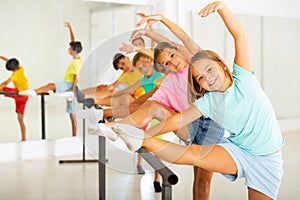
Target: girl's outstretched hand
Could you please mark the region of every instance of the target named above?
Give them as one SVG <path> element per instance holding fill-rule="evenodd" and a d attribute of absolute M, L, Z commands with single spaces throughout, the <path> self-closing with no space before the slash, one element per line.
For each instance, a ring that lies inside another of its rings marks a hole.
<path fill-rule="evenodd" d="M 149 15 L 148 16 L 143 13 L 138 13 L 136 14 L 142 18 L 142 19 L 137 22 L 136 25 L 138 27 L 144 24 L 145 22 L 146 24 L 145 28 L 151 27 L 153 23 L 154 23 L 161 20 L 161 16 L 159 14 Z"/>
<path fill-rule="evenodd" d="M 145 29 L 138 29 L 134 31 L 133 31 L 130 37 L 130 40 L 129 41 L 131 42 L 135 39 L 142 37 L 144 34 L 145 36 Z"/>
<path fill-rule="evenodd" d="M 214 2 L 209 4 L 202 9 L 198 14 L 202 17 L 206 17 L 211 14 L 212 14 L 225 6 L 222 2 L 218 1 L 216 2 Z"/>
<path fill-rule="evenodd" d="M 119 49 L 119 50 L 127 53 L 127 54 L 135 51 L 135 49 L 133 45 L 122 43 L 122 45 Z"/>

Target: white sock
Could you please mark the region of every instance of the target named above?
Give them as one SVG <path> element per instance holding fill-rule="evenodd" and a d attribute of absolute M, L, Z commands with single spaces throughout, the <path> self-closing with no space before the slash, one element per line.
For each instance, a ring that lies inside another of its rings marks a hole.
<path fill-rule="evenodd" d="M 31 89 L 27 89 L 29 90 L 26 90 L 19 92 L 19 95 L 30 96 L 31 97 L 35 97 L 37 95 L 35 91 Z"/>
<path fill-rule="evenodd" d="M 130 151 L 136 151 L 140 148 L 141 148 L 144 136 L 144 132 L 143 130 L 128 124 L 120 124 L 122 123 L 113 125 L 111 129 L 124 141 Z"/>
<path fill-rule="evenodd" d="M 128 147 L 127 145 L 122 138 L 121 138 L 110 128 L 103 123 L 99 123 L 101 124 L 92 124 L 88 126 L 88 130 L 90 134 L 103 136 L 115 147 L 120 150 L 130 153 L 132 153 L 132 151 L 128 149 Z"/>
<path fill-rule="evenodd" d="M 67 91 L 69 92 L 56 93 L 57 96 L 60 97 L 67 99 L 68 102 L 69 100 L 69 102 L 73 100 L 74 96 L 74 93 L 71 91 Z"/>
<path fill-rule="evenodd" d="M 117 134 L 110 128 L 103 123 L 99 123 L 101 124 L 92 124 L 88 126 L 88 129 L 89 133 L 96 135 L 104 136 L 105 137 L 111 141 L 115 141 L 119 138 Z"/>
<path fill-rule="evenodd" d="M 79 118 L 84 119 L 88 119 L 91 123 L 96 124 L 98 124 L 99 121 L 103 119 L 103 111 L 102 109 L 98 110 L 90 109 L 86 109 L 84 110 L 80 110 L 76 112 L 76 116 Z"/>
<path fill-rule="evenodd" d="M 99 124 L 89 124 L 88 127 L 89 128 L 87 128 L 89 133 L 95 135 L 105 136 L 102 132 L 99 126 Z"/>

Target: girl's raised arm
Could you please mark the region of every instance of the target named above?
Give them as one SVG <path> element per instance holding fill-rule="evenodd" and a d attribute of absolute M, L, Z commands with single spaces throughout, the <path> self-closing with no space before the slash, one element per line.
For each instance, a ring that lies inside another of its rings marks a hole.
<path fill-rule="evenodd" d="M 247 37 L 246 32 L 241 24 L 237 18 L 229 9 L 224 3 L 220 2 L 214 2 L 210 4 L 209 4 L 202 9 L 199 13 L 200 17 L 205 17 L 217 11 L 223 20 L 229 32 L 230 32 L 234 39 L 235 51 L 235 58 L 234 60 L 235 64 L 236 64 L 250 72 L 252 71 L 252 69 L 250 61 L 250 53 L 248 41 Z"/>
<path fill-rule="evenodd" d="M 177 113 L 168 118 L 167 119 L 162 121 L 158 124 L 152 127 L 148 130 L 145 133 L 146 137 L 159 135 L 172 131 L 177 130 L 187 125 L 202 116 L 202 113 L 193 105 L 192 104 L 189 108 L 181 113 Z"/>
<path fill-rule="evenodd" d="M 146 23 L 146 27 L 150 26 L 154 23 L 158 21 L 162 22 L 163 24 L 169 28 L 169 30 L 173 32 L 179 40 L 181 40 L 184 45 L 189 51 L 192 54 L 194 54 L 199 51 L 199 47 L 192 39 L 189 35 L 187 35 L 185 31 L 176 24 L 167 18 L 162 15 L 158 14 L 150 15 L 146 16 L 145 14 L 141 13 L 137 15 L 139 15 L 142 19 L 138 22 L 137 21 L 137 26 L 141 26 L 142 24 Z"/>
<path fill-rule="evenodd" d="M 166 37 L 152 30 L 148 29 L 138 29 L 134 31 L 133 31 L 131 35 L 130 40 L 131 41 L 134 39 L 138 38 L 142 36 L 145 36 L 149 38 L 153 41 L 157 43 L 163 42 L 167 42 L 172 44 L 177 47 L 178 51 L 185 57 L 189 58 L 191 55 L 190 51 L 184 46 L 172 41 Z M 121 48 L 120 50 L 122 51 Z"/>

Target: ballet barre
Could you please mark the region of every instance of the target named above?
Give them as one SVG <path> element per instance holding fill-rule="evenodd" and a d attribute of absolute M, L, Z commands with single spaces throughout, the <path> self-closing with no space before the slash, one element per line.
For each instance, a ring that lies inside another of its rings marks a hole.
<path fill-rule="evenodd" d="M 167 167 L 154 155 L 142 147 L 137 151 L 149 165 L 161 175 L 162 179 L 162 200 L 171 200 L 172 198 L 172 185 L 175 185 L 178 181 L 178 177 Z M 105 167 L 106 163 L 106 141 L 105 137 L 101 136 L 99 136 L 98 141 L 99 152 L 98 165 L 98 178 L 99 184 L 98 182 L 99 190 L 99 200 L 105 200 L 106 196 L 106 190 L 105 192 L 106 184 L 106 171 Z"/>
<path fill-rule="evenodd" d="M 173 185 L 177 184 L 178 180 L 178 177 L 167 167 L 161 162 L 161 160 L 151 153 L 146 149 L 142 147 L 137 151 L 142 158 L 156 171 L 161 175 L 162 179 L 162 200 L 171 200 L 172 198 L 172 185 Z"/>
<path fill-rule="evenodd" d="M 41 119 L 42 135 L 42 139 L 46 139 L 45 121 L 45 95 L 49 95 L 49 93 L 45 92 L 46 93 L 37 94 L 41 96 Z M 19 95 L 18 92 L 0 92 L 0 95 Z"/>

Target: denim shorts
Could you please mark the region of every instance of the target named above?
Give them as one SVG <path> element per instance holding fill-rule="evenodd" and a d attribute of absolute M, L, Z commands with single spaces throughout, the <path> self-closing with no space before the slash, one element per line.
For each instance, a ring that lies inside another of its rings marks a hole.
<path fill-rule="evenodd" d="M 238 178 L 245 178 L 245 184 L 249 187 L 258 191 L 264 194 L 273 199 L 276 199 L 279 189 L 283 175 L 283 162 L 282 155 L 281 151 L 271 154 L 267 155 L 253 155 L 243 150 L 237 146 L 227 139 L 225 139 L 223 143 L 218 145 L 222 146 L 231 156 L 236 164 L 239 172 L 235 175 L 223 174 L 229 181 L 234 181 Z"/>
<path fill-rule="evenodd" d="M 58 93 L 59 93 L 71 91 L 72 87 L 73 84 L 67 81 L 62 81 L 60 82 L 56 82 L 55 84 L 56 90 L 53 92 Z M 71 113 L 69 114 L 74 114 L 75 112 L 75 106 L 76 102 L 75 97 L 71 102 L 67 102 L 66 112 Z"/>
<path fill-rule="evenodd" d="M 66 81 L 62 81 L 60 82 L 56 82 L 55 84 L 56 90 L 53 92 L 58 93 L 59 93 L 71 91 L 72 87 L 73 84 L 70 82 Z"/>
<path fill-rule="evenodd" d="M 190 143 L 193 144 L 203 145 L 212 144 L 216 144 L 221 142 L 223 137 L 224 137 L 224 129 L 209 118 L 204 118 L 206 117 L 202 116 L 188 125 L 189 129 L 190 137 Z"/>

